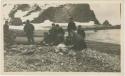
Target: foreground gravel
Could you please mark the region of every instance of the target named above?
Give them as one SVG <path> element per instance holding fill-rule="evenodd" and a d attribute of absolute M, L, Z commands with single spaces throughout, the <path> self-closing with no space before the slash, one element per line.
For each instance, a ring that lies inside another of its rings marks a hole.
<path fill-rule="evenodd" d="M 89 48 L 87 48 L 87 51 L 83 50 L 80 54 L 82 54 L 78 62 L 77 54 L 79 54 L 73 50 L 67 50 L 67 53 L 58 52 L 55 52 L 55 47 L 57 46 L 51 46 L 33 45 L 13 45 L 8 48 L 5 48 L 4 55 L 4 71 L 7 72 L 120 72 L 120 55 L 110 54 L 102 52 Z M 110 48 L 109 51 L 111 50 Z"/>

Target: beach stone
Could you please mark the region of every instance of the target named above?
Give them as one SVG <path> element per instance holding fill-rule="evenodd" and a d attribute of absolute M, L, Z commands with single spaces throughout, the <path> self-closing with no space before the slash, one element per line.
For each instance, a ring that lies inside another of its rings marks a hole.
<path fill-rule="evenodd" d="M 76 51 L 75 53 L 72 49 L 71 52 L 70 50 L 68 54 L 74 56 L 76 55 Z"/>
<path fill-rule="evenodd" d="M 61 65 L 64 65 L 64 63 L 61 63 Z"/>
<path fill-rule="evenodd" d="M 65 55 L 61 52 L 59 52 L 60 55 Z"/>
<path fill-rule="evenodd" d="M 55 52 L 61 52 L 59 51 L 66 52 L 67 50 L 67 48 L 65 44 L 61 43 L 62 44 L 58 44 L 55 48 Z"/>

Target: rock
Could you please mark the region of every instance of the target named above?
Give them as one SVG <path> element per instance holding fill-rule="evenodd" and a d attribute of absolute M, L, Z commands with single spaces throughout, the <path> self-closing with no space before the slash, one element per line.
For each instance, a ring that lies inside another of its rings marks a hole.
<path fill-rule="evenodd" d="M 36 63 L 33 65 L 37 66 L 41 66 L 41 64 L 40 63 Z"/>
<path fill-rule="evenodd" d="M 17 48 L 11 48 L 11 51 L 17 51 Z"/>
<path fill-rule="evenodd" d="M 61 52 L 58 53 L 61 55 L 63 55 L 63 53 Z"/>
<path fill-rule="evenodd" d="M 67 50 L 67 49 L 66 45 L 61 43 L 62 44 L 57 45 L 55 48 L 55 52 L 61 52 L 59 51 L 63 52 L 66 52 Z"/>
<path fill-rule="evenodd" d="M 93 10 L 91 10 L 89 4 L 63 4 L 65 5 L 61 5 L 57 7 L 50 7 L 44 10 L 43 13 L 41 13 L 37 18 L 33 18 L 35 19 L 31 22 L 36 23 L 40 23 L 46 20 L 49 20 L 53 22 L 62 23 L 67 23 L 69 18 L 72 17 L 74 18 L 74 21 L 81 22 L 86 22 L 93 21 L 97 24 L 99 24 L 99 22 L 96 17 Z"/>
<path fill-rule="evenodd" d="M 43 60 L 41 60 L 43 64 L 44 62 L 46 61 L 42 59 Z"/>
<path fill-rule="evenodd" d="M 60 50 L 56 48 L 55 51 L 56 53 L 60 51 Z"/>
<path fill-rule="evenodd" d="M 79 66 L 83 64 L 81 62 L 77 64 L 79 65 Z"/>
<path fill-rule="evenodd" d="M 109 22 L 110 21 L 106 20 L 103 22 L 103 26 L 105 27 L 112 26 Z"/>
<path fill-rule="evenodd" d="M 17 45 L 13 45 L 10 47 L 16 48 L 19 46 Z"/>
<path fill-rule="evenodd" d="M 26 53 L 27 51 L 27 49 L 26 49 L 22 51 L 22 53 Z"/>
<path fill-rule="evenodd" d="M 23 24 L 22 20 L 20 19 L 22 18 L 11 18 L 10 21 L 11 25 L 15 25 L 18 26 Z"/>
<path fill-rule="evenodd" d="M 71 51 L 70 50 L 68 54 L 74 56 L 77 54 L 72 50 Z"/>
<path fill-rule="evenodd" d="M 39 51 L 40 50 L 44 49 L 42 47 L 38 47 Z"/>
<path fill-rule="evenodd" d="M 64 65 L 64 63 L 61 63 L 61 65 Z"/>

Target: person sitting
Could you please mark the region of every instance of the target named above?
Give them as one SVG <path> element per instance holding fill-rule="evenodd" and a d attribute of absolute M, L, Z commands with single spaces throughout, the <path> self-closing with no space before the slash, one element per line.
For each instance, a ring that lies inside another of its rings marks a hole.
<path fill-rule="evenodd" d="M 49 34 L 49 39 L 48 39 L 50 44 L 53 44 L 55 40 L 56 32 L 56 27 L 54 22 L 52 25 L 52 26 L 49 31 L 48 36 Z"/>
<path fill-rule="evenodd" d="M 87 48 L 85 41 L 82 35 L 79 34 L 75 32 L 71 32 L 73 33 L 73 45 L 72 49 L 79 51 L 80 51 Z"/>
<path fill-rule="evenodd" d="M 77 30 L 76 29 L 76 25 L 73 20 L 73 18 L 70 18 L 69 21 L 67 29 L 70 36 L 70 32 Z"/>
<path fill-rule="evenodd" d="M 80 26 L 82 25 L 79 25 L 77 31 L 78 34 L 82 36 L 85 41 L 85 37 L 86 37 L 84 29 Z"/>
<path fill-rule="evenodd" d="M 74 30 L 75 32 L 77 28 L 75 22 L 74 23 L 73 18 L 70 18 L 69 21 L 67 29 L 68 31 L 68 35 L 70 42 L 71 45 L 73 40 L 72 39 L 72 33 Z"/>
<path fill-rule="evenodd" d="M 59 24 L 56 24 L 56 30 L 55 43 L 54 44 L 56 45 L 62 42 L 64 42 L 64 35 L 65 33 L 62 27 L 59 26 Z"/>
<path fill-rule="evenodd" d="M 73 33 L 73 46 L 70 48 L 75 51 L 76 55 L 76 59 L 80 66 L 82 63 L 81 64 L 82 56 L 82 52 L 81 54 L 82 50 L 86 50 L 85 51 L 87 50 L 87 46 L 83 37 L 81 37 L 83 36 L 75 32 L 71 32 Z"/>

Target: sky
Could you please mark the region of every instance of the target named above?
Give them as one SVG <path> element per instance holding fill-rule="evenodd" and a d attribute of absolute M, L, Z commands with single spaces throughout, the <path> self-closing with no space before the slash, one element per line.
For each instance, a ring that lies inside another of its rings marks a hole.
<path fill-rule="evenodd" d="M 93 9 L 96 16 L 97 20 L 98 19 L 100 23 L 102 23 L 106 20 L 107 20 L 113 25 L 121 24 L 120 19 L 120 3 L 88 3 L 90 4 L 90 8 L 92 11 Z M 9 4 L 3 8 L 4 13 L 3 13 L 6 20 L 8 17 L 8 15 L 11 10 L 12 9 L 14 5 L 13 4 Z M 49 4 L 48 6 L 44 7 L 43 4 L 39 4 L 41 7 L 46 9 L 47 8 L 51 6 L 55 6 L 54 7 L 61 5 L 59 4 Z M 37 17 L 39 13 L 40 12 L 35 12 L 37 13 L 30 14 L 32 15 L 24 19 L 30 18 L 28 19 L 33 19 L 33 17 Z M 26 13 L 27 12 L 18 11 L 16 14 L 17 18 L 18 17 L 24 16 L 22 15 Z"/>
<path fill-rule="evenodd" d="M 120 24 L 121 23 L 120 16 L 120 4 L 118 3 L 110 4 L 109 2 L 108 4 L 104 3 L 100 4 L 94 3 L 95 4 L 90 4 L 91 9 L 94 10 L 95 13 L 98 20 L 102 23 L 106 20 L 109 20 L 110 23 L 115 25 L 116 24 Z"/>

